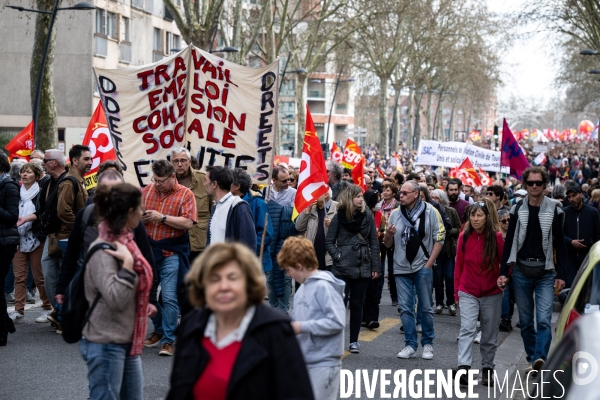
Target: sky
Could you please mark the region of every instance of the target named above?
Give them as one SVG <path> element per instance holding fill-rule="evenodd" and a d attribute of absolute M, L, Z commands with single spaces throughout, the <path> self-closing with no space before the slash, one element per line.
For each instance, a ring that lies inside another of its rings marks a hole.
<path fill-rule="evenodd" d="M 514 96 L 529 99 L 537 98 L 548 99 L 556 96 L 556 89 L 552 86 L 557 73 L 557 66 L 555 62 L 555 49 L 551 47 L 551 42 L 546 34 L 541 33 L 528 40 L 516 41 L 506 54 L 501 57 L 504 61 L 501 68 L 502 72 L 501 76 L 506 85 L 498 91 L 499 100 L 502 101 Z M 529 0 L 487 0 L 487 4 L 490 11 L 500 13 L 517 10 Z"/>

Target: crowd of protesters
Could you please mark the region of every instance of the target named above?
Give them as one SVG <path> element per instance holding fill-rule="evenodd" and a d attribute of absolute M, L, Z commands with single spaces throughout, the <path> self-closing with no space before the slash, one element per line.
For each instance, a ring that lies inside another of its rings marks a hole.
<path fill-rule="evenodd" d="M 168 159 L 153 162 L 151 182 L 141 189 L 124 182 L 120 165 L 113 161 L 100 165 L 97 188 L 88 194 L 83 177 L 91 168 L 90 148 L 78 144 L 70 150 L 68 163 L 63 151 L 34 152 L 29 162 L 10 160 L 0 152 L 0 281 L 6 282 L 0 306 L 0 345 L 4 346 L 23 320 L 25 308 L 39 296 L 41 311 L 35 322 L 50 323 L 57 334 L 62 332 L 64 296 L 79 264 L 89 254 L 84 276 L 86 301 L 96 304 L 84 327 L 79 349 L 87 365 L 90 398 L 143 398 L 143 376 L 140 355 L 144 348 L 158 348 L 157 355 L 174 357 L 169 398 L 337 398 L 345 336 L 349 335 L 349 353 L 360 353 L 359 333 L 361 328 L 377 330 L 383 289 L 387 283 L 393 307 L 398 309 L 404 341 L 396 357 L 406 359 L 420 357 L 428 361 L 434 358 L 435 314 L 460 315 L 456 372 L 471 368 L 473 343 L 480 343 L 484 385 L 491 385 L 498 331 L 512 331 L 515 302 L 530 371 L 541 370 L 549 352 L 553 293 L 570 286 L 591 246 L 600 239 L 600 189 L 597 157 L 567 154 L 548 155 L 545 167 L 533 166 L 524 172 L 521 183 L 514 178 L 499 178 L 484 187 L 471 187 L 435 168 L 414 165 L 413 153 L 400 150 L 398 158 L 381 159 L 374 150 L 367 150 L 363 191 L 340 164 L 327 161 L 328 191 L 293 220 L 298 171 L 284 164 L 274 166 L 269 185 L 257 186 L 245 170 L 210 166 L 203 172 L 193 168 L 193 158 L 186 148 L 174 148 Z M 146 333 L 147 318 L 151 318 L 153 330 Z M 346 330 L 346 308 L 350 314 Z"/>

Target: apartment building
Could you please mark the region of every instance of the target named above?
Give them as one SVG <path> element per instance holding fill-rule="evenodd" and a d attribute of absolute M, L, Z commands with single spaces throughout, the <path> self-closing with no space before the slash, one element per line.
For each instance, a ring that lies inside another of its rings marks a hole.
<path fill-rule="evenodd" d="M 92 67 L 117 68 L 147 64 L 162 59 L 184 46 L 180 33 L 162 0 L 93 0 L 96 11 L 59 11 L 56 22 L 56 40 L 54 62 L 54 92 L 56 100 L 59 146 L 65 150 L 82 140 L 90 118 L 99 100 Z M 0 99 L 0 135 L 15 135 L 32 120 L 30 92 L 30 66 L 35 28 L 35 14 L 4 8 L 0 13 L 0 52 L 0 81 Z M 26 0 L 10 0 L 9 4 L 31 8 L 31 3 Z M 63 2 L 63 7 L 72 4 Z"/>

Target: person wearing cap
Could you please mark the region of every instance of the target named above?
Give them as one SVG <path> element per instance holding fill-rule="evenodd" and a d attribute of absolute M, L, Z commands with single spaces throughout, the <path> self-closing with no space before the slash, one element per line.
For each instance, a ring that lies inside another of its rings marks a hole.
<path fill-rule="evenodd" d="M 562 210 L 565 212 L 564 233 L 564 237 L 567 250 L 569 263 L 567 269 L 565 287 L 570 287 L 583 261 L 587 255 L 592 245 L 600 240 L 600 212 L 596 209 L 583 203 L 583 190 L 578 184 L 573 184 L 567 187 L 567 198 L 570 204 Z"/>
<path fill-rule="evenodd" d="M 527 195 L 527 191 L 523 189 L 519 189 L 514 193 L 513 204 L 515 204 L 520 201 Z"/>

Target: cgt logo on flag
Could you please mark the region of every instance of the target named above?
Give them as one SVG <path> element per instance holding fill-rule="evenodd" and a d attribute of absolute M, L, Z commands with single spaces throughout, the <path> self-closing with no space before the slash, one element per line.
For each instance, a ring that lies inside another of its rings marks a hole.
<path fill-rule="evenodd" d="M 89 124 L 85 135 L 82 144 L 90 147 L 92 160 L 92 164 L 90 172 L 84 176 L 87 191 L 97 186 L 97 173 L 99 165 L 104 161 L 117 159 L 114 149 L 110 131 L 109 131 L 101 102 L 99 102 Z"/>

